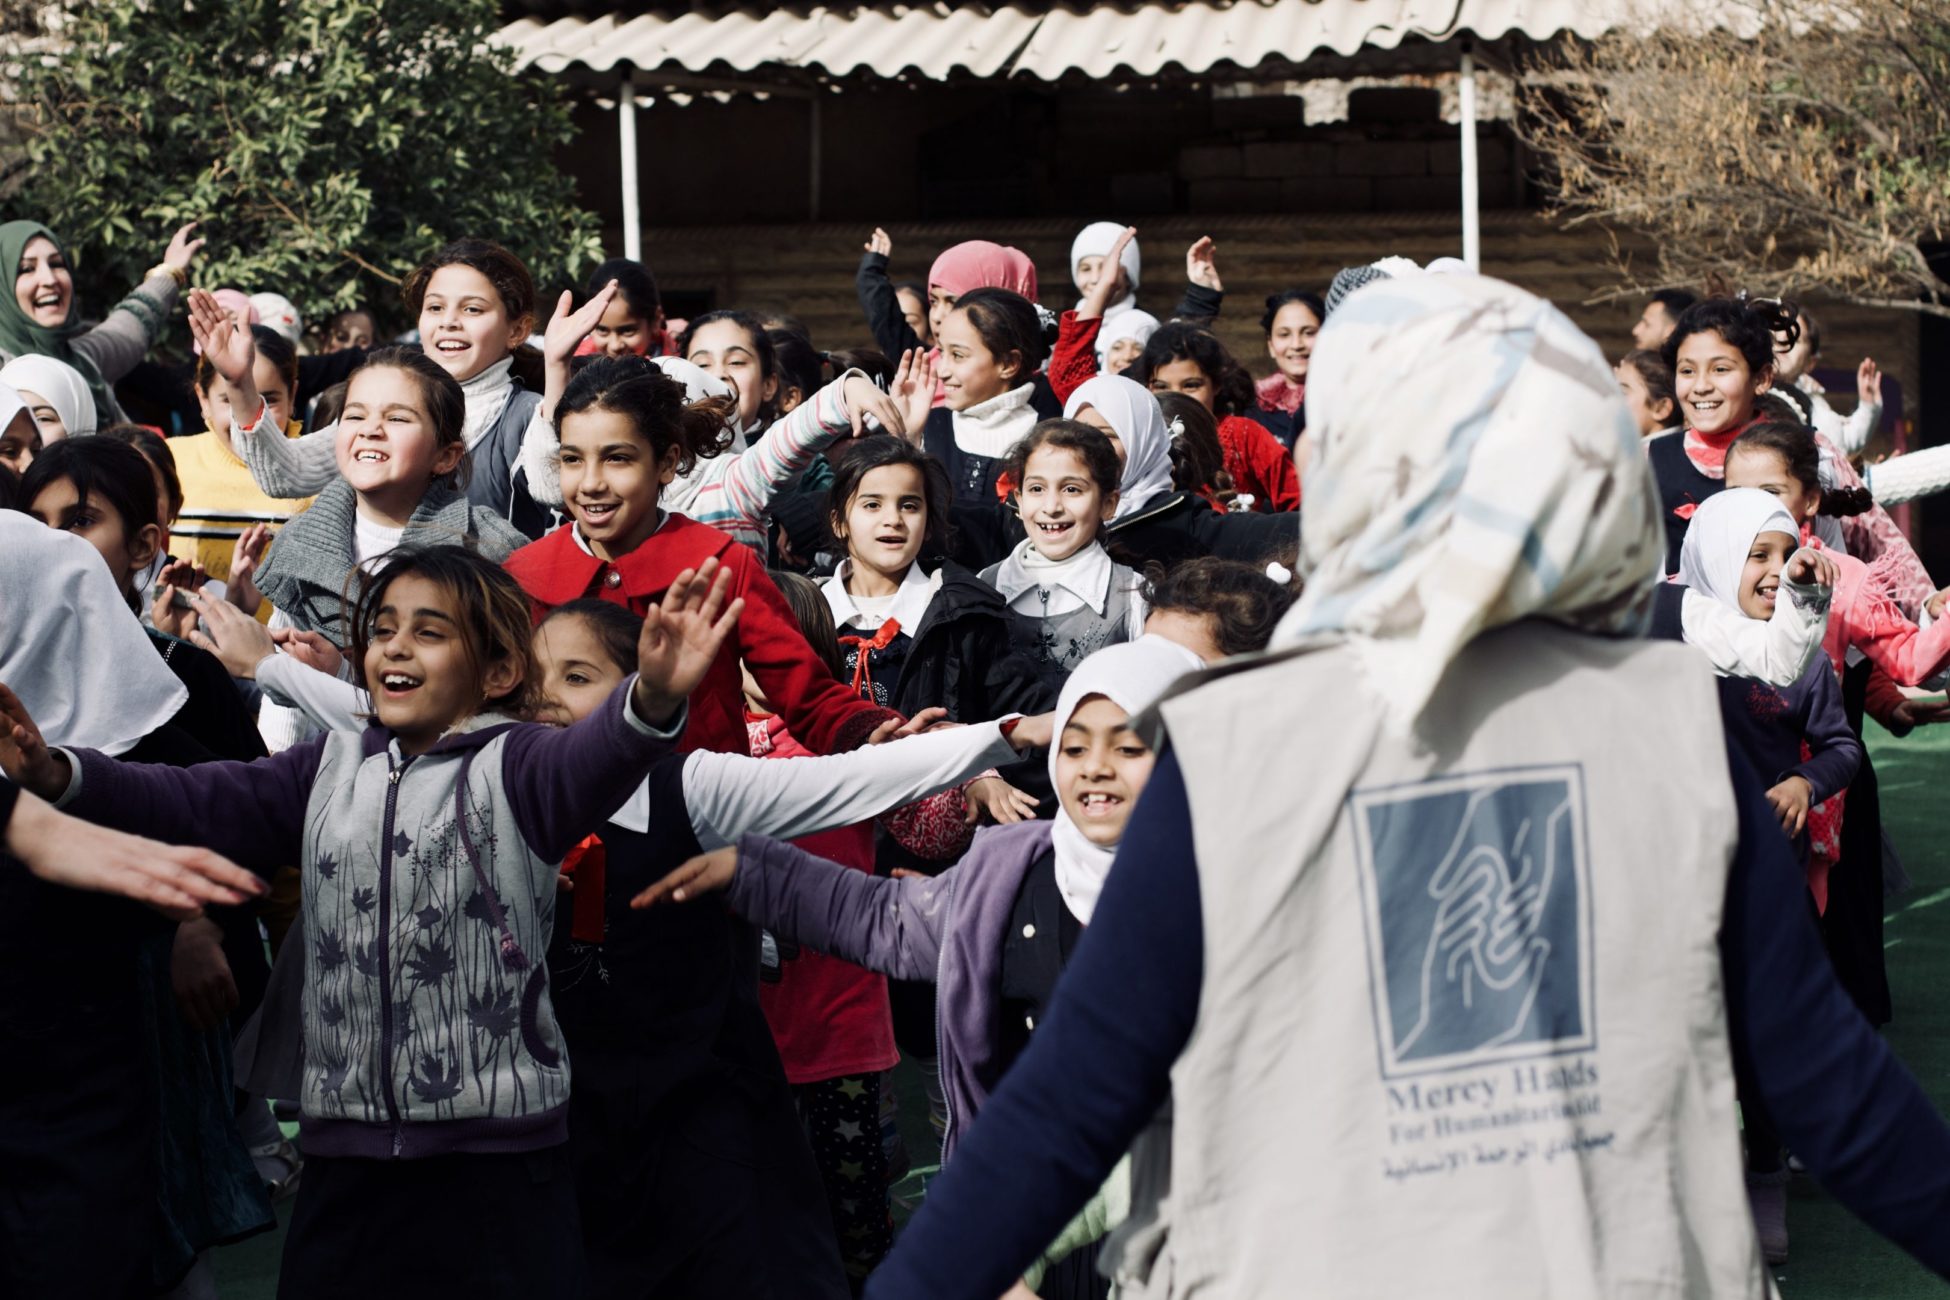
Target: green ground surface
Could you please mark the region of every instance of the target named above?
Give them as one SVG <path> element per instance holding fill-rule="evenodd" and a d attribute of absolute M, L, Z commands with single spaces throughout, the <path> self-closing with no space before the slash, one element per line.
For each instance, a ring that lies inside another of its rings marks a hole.
<path fill-rule="evenodd" d="M 1896 1012 L 1887 1039 L 1929 1091 L 1939 1110 L 1950 1114 L 1950 931 L 1950 834 L 1946 834 L 1944 790 L 1950 789 L 1950 726 L 1931 728 L 1899 741 L 1870 724 L 1870 747 L 1881 780 L 1885 823 L 1914 882 L 1910 891 L 1887 906 L 1886 944 Z M 1793 1188 L 1790 1204 L 1791 1263 L 1776 1273 L 1784 1300 L 1891 1300 L 1946 1296 L 1950 1290 L 1803 1178 Z M 271 1300 L 289 1205 L 280 1207 L 280 1229 L 218 1252 L 220 1291 L 225 1300 Z M 903 1129 L 919 1163 L 934 1149 L 918 1079 L 905 1065 L 897 1073 Z"/>

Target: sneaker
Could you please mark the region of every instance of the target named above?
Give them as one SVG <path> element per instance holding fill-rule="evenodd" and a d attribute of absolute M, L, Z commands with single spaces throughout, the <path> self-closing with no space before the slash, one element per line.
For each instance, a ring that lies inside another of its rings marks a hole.
<path fill-rule="evenodd" d="M 252 1148 L 250 1154 L 254 1165 L 265 1186 L 267 1194 L 274 1203 L 286 1199 L 296 1192 L 304 1166 L 303 1156 L 292 1141 L 283 1139 L 276 1143 Z"/>
<path fill-rule="evenodd" d="M 1770 1266 L 1784 1265 L 1788 1260 L 1789 1240 L 1786 1221 L 1789 1172 L 1784 1168 L 1772 1174 L 1746 1174 L 1746 1185 L 1751 1211 L 1764 1260 Z"/>

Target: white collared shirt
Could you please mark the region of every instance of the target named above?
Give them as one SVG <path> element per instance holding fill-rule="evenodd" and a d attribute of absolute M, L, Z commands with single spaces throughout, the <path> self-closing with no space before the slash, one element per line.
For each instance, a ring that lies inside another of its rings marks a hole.
<path fill-rule="evenodd" d="M 1145 615 L 1141 576 L 1127 570 L 1123 575 L 1100 543 L 1095 541 L 1069 558 L 1053 564 L 1042 560 L 1027 537 L 1003 561 L 982 575 L 1001 594 L 1011 611 L 1035 617 L 1059 616 L 1087 606 L 1100 617 L 1105 615 L 1114 581 L 1122 575 L 1136 605 L 1135 624 L 1141 628 Z"/>
<path fill-rule="evenodd" d="M 902 632 L 911 637 L 917 632 L 940 585 L 940 570 L 929 576 L 917 562 L 910 567 L 902 583 L 892 597 L 873 599 L 856 597 L 847 590 L 846 581 L 852 570 L 851 559 L 841 563 L 839 570 L 822 587 L 837 628 L 876 632 L 890 618 L 898 623 Z"/>

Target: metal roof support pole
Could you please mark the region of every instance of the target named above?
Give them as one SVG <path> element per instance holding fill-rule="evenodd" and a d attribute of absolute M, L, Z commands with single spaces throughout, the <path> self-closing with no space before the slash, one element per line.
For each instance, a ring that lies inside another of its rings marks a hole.
<path fill-rule="evenodd" d="M 1472 273 L 1480 273 L 1481 236 L 1480 231 L 1476 83 L 1473 56 L 1469 43 L 1465 41 L 1462 46 L 1459 82 L 1459 109 L 1461 154 L 1462 260 Z"/>
<path fill-rule="evenodd" d="M 823 149 L 822 140 L 822 94 L 816 88 L 809 101 L 809 210 L 808 221 L 816 223 L 820 220 Z"/>
<path fill-rule="evenodd" d="M 636 94 L 632 70 L 625 70 L 618 98 L 618 114 L 624 257 L 634 261 L 641 261 L 641 224 L 639 200 L 638 157 L 636 127 Z"/>

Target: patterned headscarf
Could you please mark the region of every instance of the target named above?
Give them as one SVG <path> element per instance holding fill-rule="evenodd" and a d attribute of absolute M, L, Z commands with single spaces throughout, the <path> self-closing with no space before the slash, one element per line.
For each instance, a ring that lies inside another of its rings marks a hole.
<path fill-rule="evenodd" d="M 1313 452 L 1306 475 L 1301 562 L 1307 585 L 1273 638 L 1276 645 L 1319 639 L 1346 642 L 1394 730 L 1404 732 L 1419 718 L 1451 661 L 1478 633 L 1531 616 L 1603 633 L 1636 634 L 1645 628 L 1664 556 L 1658 492 L 1610 369 L 1596 345 L 1551 304 L 1503 282 L 1467 275 L 1409 277 L 1371 284 L 1329 316 L 1312 356 L 1307 397 Z"/>

